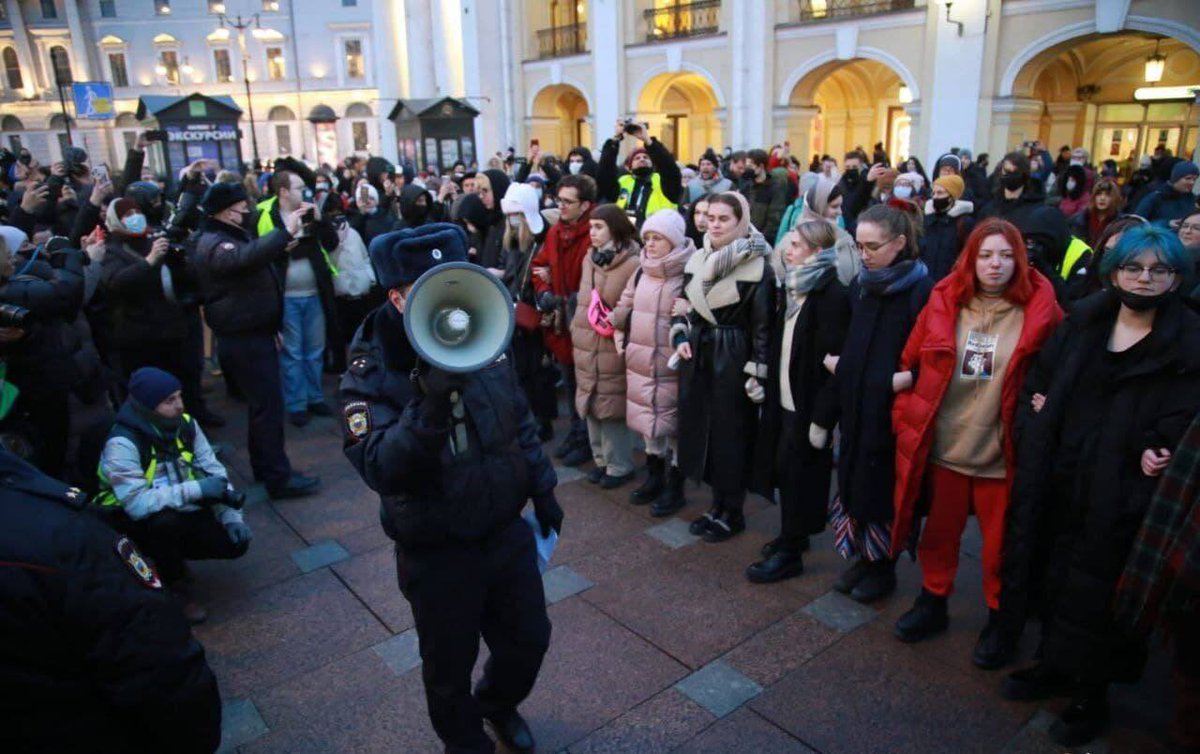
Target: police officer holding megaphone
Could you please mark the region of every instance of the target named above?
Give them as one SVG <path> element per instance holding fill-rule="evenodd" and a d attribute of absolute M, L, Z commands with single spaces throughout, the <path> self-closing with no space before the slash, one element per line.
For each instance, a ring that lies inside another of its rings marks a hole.
<path fill-rule="evenodd" d="M 467 263 L 467 235 L 456 225 L 439 223 L 385 234 L 372 240 L 368 254 L 389 300 L 366 317 L 350 347 L 349 367 L 341 382 L 345 432 L 344 451 L 367 484 L 381 496 L 381 519 L 386 533 L 395 541 L 399 588 L 411 604 L 420 645 L 428 707 L 435 731 L 452 752 L 492 752 L 495 746 L 482 729 L 485 719 L 499 739 L 513 751 L 532 751 L 535 741 L 516 708 L 532 689 L 549 642 L 550 627 L 537 560 L 536 540 L 556 537 L 564 516 L 555 498 L 556 475 L 540 444 L 537 426 L 506 351 L 513 331 L 513 303 L 508 290 L 483 269 Z M 481 634 L 491 653 L 482 679 L 472 694 L 471 679 Z M 520 515 L 531 498 L 536 525 L 531 527 Z"/>

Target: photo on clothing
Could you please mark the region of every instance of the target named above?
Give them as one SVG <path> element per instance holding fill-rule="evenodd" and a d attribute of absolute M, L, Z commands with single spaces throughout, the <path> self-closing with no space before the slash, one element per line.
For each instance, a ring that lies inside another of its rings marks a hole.
<path fill-rule="evenodd" d="M 964 349 L 958 377 L 963 380 L 976 381 L 990 380 L 993 378 L 995 354 L 998 343 L 998 335 L 969 331 Z"/>

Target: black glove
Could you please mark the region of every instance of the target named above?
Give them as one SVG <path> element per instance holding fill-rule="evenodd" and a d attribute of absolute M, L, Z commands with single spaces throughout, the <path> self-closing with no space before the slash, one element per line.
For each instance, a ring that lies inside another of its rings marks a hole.
<path fill-rule="evenodd" d="M 450 411 L 450 395 L 455 392 L 461 393 L 465 387 L 466 381 L 466 376 L 431 367 L 419 376 L 419 384 L 425 397 L 422 408 L 425 417 L 431 425 L 441 425 L 445 423 Z"/>
<path fill-rule="evenodd" d="M 564 516 L 563 510 L 558 503 L 553 492 L 547 492 L 533 498 L 533 503 L 535 516 L 541 528 L 542 538 L 548 538 L 551 530 L 560 533 Z"/>
<path fill-rule="evenodd" d="M 202 498 L 207 501 L 214 502 L 223 502 L 225 493 L 227 485 L 227 480 L 220 477 L 211 476 L 198 480 Z"/>
<path fill-rule="evenodd" d="M 562 303 L 562 298 L 549 291 L 545 291 L 537 296 L 537 305 L 539 310 L 544 311 L 548 311 L 554 309 Z"/>

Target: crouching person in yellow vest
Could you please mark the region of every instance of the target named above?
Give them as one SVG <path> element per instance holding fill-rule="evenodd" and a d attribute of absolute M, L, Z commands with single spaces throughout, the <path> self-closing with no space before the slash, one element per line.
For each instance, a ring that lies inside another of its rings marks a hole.
<path fill-rule="evenodd" d="M 136 370 L 129 379 L 129 397 L 122 406 L 103 449 L 98 470 L 99 491 L 95 500 L 114 526 L 129 536 L 153 561 L 163 582 L 180 596 L 186 617 L 195 624 L 204 621 L 207 612 L 191 598 L 186 560 L 237 558 L 246 553 L 253 535 L 244 521 L 241 510 L 244 496 L 229 485 L 227 471 L 215 455 L 200 426 L 184 411 L 178 378 L 152 366 Z"/>

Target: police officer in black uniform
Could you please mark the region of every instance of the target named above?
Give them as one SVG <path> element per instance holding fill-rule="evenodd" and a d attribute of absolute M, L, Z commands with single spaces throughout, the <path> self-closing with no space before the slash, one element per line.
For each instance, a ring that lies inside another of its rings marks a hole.
<path fill-rule="evenodd" d="M 204 293 L 206 322 L 218 337 L 218 351 L 222 369 L 230 372 L 236 385 L 244 392 L 249 412 L 248 450 L 255 480 L 264 482 L 269 495 L 276 500 L 315 493 L 320 488 L 320 479 L 293 472 L 284 448 L 284 407 L 276 338 L 282 327 L 283 284 L 275 263 L 296 245 L 305 212 L 314 208 L 306 202 L 283 218 L 283 223 L 261 238 L 257 238 L 257 211 L 251 208 L 242 184 L 217 182 L 208 188 L 200 204 L 206 216 L 196 243 L 196 263 Z"/>
<path fill-rule="evenodd" d="M 470 374 L 450 374 L 419 361 L 404 331 L 404 308 L 407 294 L 421 273 L 441 263 L 466 260 L 466 235 L 458 226 L 440 223 L 385 234 L 371 243 L 370 256 L 389 300 L 366 317 L 350 348 L 350 366 L 341 383 L 345 428 L 344 452 L 368 485 L 381 496 L 381 518 L 386 533 L 395 541 L 399 588 L 411 604 L 420 643 L 427 702 L 433 725 L 449 752 L 492 752 L 495 748 L 481 726 L 485 719 L 503 743 L 514 751 L 533 751 L 533 736 L 516 708 L 532 689 L 551 635 L 537 562 L 534 531 L 520 516 L 530 497 L 542 536 L 560 530 L 563 514 L 552 492 L 558 479 L 542 451 L 536 424 L 508 357 Z M 483 678 L 472 694 L 471 676 L 482 636 L 490 651 Z"/>
<path fill-rule="evenodd" d="M 181 752 L 200 754 L 214 752 L 220 741 L 220 703 L 217 686 L 200 644 L 194 640 L 177 601 L 166 591 L 156 572 L 127 537 L 117 534 L 86 509 L 86 495 L 46 476 L 7 451 L 0 448 L 0 625 L 4 626 L 0 650 L 0 748 L 6 754 L 40 753 Z"/>

